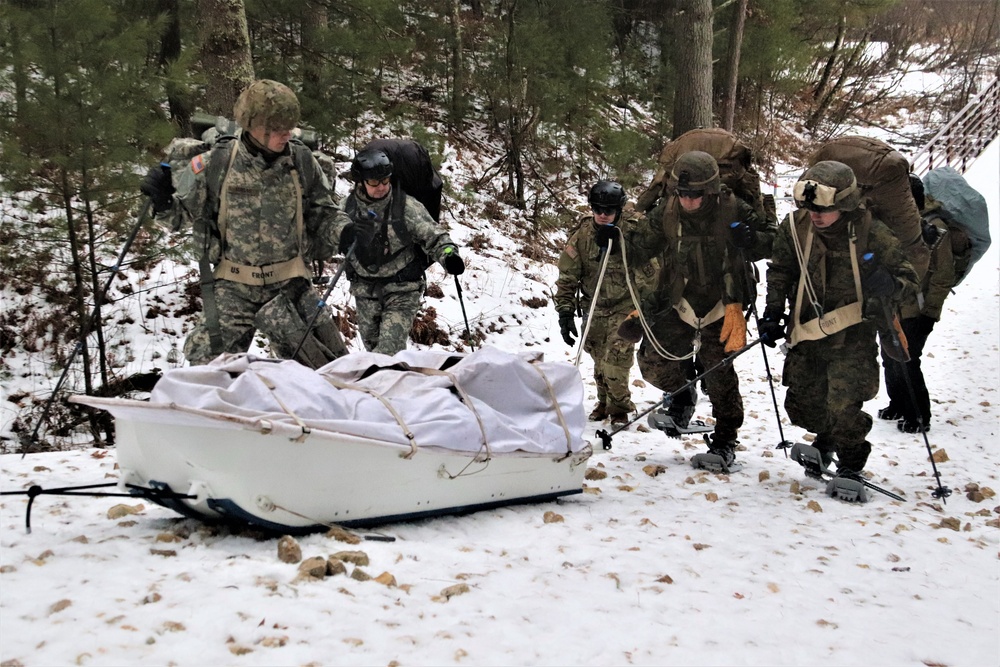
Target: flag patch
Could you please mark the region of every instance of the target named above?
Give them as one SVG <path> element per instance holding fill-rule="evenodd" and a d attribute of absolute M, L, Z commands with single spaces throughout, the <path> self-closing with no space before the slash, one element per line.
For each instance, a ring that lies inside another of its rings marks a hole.
<path fill-rule="evenodd" d="M 191 168 L 194 174 L 198 174 L 205 169 L 205 165 L 203 157 L 200 153 L 191 160 Z"/>

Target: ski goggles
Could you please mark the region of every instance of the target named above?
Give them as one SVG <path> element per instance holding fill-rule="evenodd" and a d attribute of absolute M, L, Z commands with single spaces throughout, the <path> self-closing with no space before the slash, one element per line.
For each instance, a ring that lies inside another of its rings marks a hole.
<path fill-rule="evenodd" d="M 594 205 L 590 207 L 596 215 L 605 215 L 603 216 L 614 215 L 618 213 L 618 209 L 614 207 Z"/>
<path fill-rule="evenodd" d="M 387 185 L 391 182 L 391 177 L 386 177 L 379 179 L 367 179 L 364 181 L 367 186 L 372 187 L 377 187 Z"/>

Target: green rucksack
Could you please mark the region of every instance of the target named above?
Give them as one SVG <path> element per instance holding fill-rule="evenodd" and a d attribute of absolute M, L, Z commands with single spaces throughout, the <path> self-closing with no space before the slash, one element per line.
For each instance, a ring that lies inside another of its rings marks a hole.
<path fill-rule="evenodd" d="M 971 186 L 958 171 L 949 166 L 930 170 L 923 178 L 926 203 L 924 212 L 937 214 L 947 227 L 952 250 L 957 285 L 967 276 L 972 267 L 986 252 L 991 244 L 987 203 L 984 197 Z"/>

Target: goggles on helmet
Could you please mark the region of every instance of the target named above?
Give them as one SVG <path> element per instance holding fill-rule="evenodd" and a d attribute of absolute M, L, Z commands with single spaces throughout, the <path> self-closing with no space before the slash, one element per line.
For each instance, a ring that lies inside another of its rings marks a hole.
<path fill-rule="evenodd" d="M 851 191 L 847 190 L 838 198 L 837 188 L 811 180 L 800 180 L 794 185 L 793 196 L 798 206 L 816 211 L 831 210 L 835 208 L 841 198 Z"/>

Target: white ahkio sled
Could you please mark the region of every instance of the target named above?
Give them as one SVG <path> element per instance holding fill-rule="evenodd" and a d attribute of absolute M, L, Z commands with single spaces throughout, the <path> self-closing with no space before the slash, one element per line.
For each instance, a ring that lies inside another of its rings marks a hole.
<path fill-rule="evenodd" d="M 148 401 L 80 396 L 72 401 L 109 411 L 114 417 L 121 489 L 193 518 L 227 520 L 282 532 L 305 533 L 333 525 L 356 527 L 547 500 L 581 492 L 586 463 L 593 449 L 582 437 L 585 425 L 582 379 L 572 364 L 543 362 L 539 355 L 505 353 L 491 347 L 465 355 L 434 351 L 405 351 L 393 356 L 355 352 L 314 371 L 295 362 L 263 360 L 246 355 L 223 355 L 208 365 L 170 370 L 157 384 Z"/>

